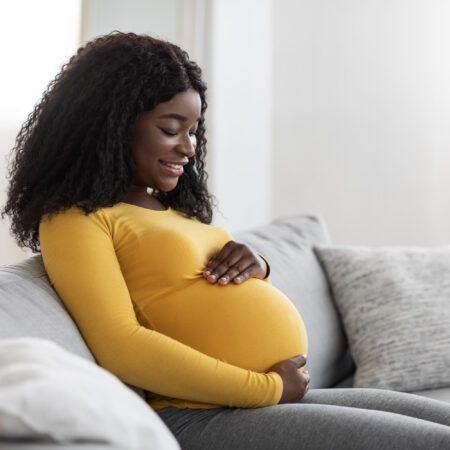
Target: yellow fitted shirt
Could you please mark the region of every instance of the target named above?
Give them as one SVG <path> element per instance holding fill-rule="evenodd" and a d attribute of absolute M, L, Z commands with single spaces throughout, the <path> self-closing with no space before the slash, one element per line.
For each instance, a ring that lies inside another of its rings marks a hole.
<path fill-rule="evenodd" d="M 49 279 L 75 322 L 98 363 L 125 382 L 145 390 L 148 403 L 156 410 L 169 406 L 181 408 L 203 408 L 232 407 L 255 408 L 277 404 L 282 395 L 283 383 L 279 373 L 266 371 L 276 363 L 308 351 L 307 334 L 303 320 L 290 299 L 266 279 L 251 278 L 237 285 L 232 282 L 224 286 L 208 282 L 202 274 L 208 260 L 233 238 L 226 228 L 204 224 L 171 208 L 164 211 L 157 211 L 121 202 L 113 206 L 100 209 L 86 216 L 80 208 L 74 207 L 42 220 L 39 227 L 41 252 Z"/>

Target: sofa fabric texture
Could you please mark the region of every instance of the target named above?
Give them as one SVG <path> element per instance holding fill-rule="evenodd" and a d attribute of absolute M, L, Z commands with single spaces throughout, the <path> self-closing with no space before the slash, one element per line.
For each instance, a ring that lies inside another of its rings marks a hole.
<path fill-rule="evenodd" d="M 356 364 L 353 386 L 379 388 L 407 392 L 450 387 L 450 246 L 436 247 L 381 247 L 375 248 L 359 246 L 317 246 L 315 250 L 325 269 L 348 336 L 350 349 Z"/>

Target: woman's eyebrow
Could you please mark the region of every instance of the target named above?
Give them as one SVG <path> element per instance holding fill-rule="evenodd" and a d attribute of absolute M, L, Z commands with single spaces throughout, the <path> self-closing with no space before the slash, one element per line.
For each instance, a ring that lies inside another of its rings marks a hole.
<path fill-rule="evenodd" d="M 185 116 L 175 113 L 170 113 L 159 116 L 157 117 L 160 118 L 172 118 L 178 120 L 182 122 L 186 122 L 188 120 Z M 200 120 L 200 116 L 196 121 L 198 122 Z"/>

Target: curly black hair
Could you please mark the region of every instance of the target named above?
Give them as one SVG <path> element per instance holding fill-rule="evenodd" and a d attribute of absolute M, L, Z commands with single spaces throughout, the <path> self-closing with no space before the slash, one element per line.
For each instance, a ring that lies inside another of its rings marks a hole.
<path fill-rule="evenodd" d="M 211 224 L 214 196 L 208 192 L 205 167 L 206 145 L 204 113 L 207 107 L 205 92 L 207 88 L 198 65 L 190 59 L 188 53 L 172 43 L 143 34 L 125 33 L 115 30 L 86 43 L 78 49 L 48 86 L 41 99 L 20 129 L 10 156 L 12 160 L 9 167 L 7 201 L 1 213 L 2 219 L 8 214 L 11 218 L 11 232 L 20 247 L 29 247 L 34 253 L 39 252 L 39 223 L 44 215 L 51 215 L 76 205 L 87 215 L 102 207 L 109 207 L 123 200 L 134 179 L 135 165 L 131 150 L 134 128 L 138 115 L 191 88 L 199 93 L 201 100 L 201 116 L 196 134 L 197 140 L 196 154 L 185 167 L 176 187 L 167 193 L 153 189 L 152 194 L 164 204 L 204 223 Z"/>

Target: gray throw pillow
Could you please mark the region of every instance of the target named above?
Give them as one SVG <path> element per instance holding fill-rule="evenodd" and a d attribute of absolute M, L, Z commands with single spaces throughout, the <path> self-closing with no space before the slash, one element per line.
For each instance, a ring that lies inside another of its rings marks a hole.
<path fill-rule="evenodd" d="M 353 387 L 381 388 L 409 392 L 450 386 L 450 246 L 432 247 L 372 247 L 333 245 L 318 245 L 314 249 L 326 272 L 336 304 L 340 312 L 352 355 L 356 365 Z"/>

